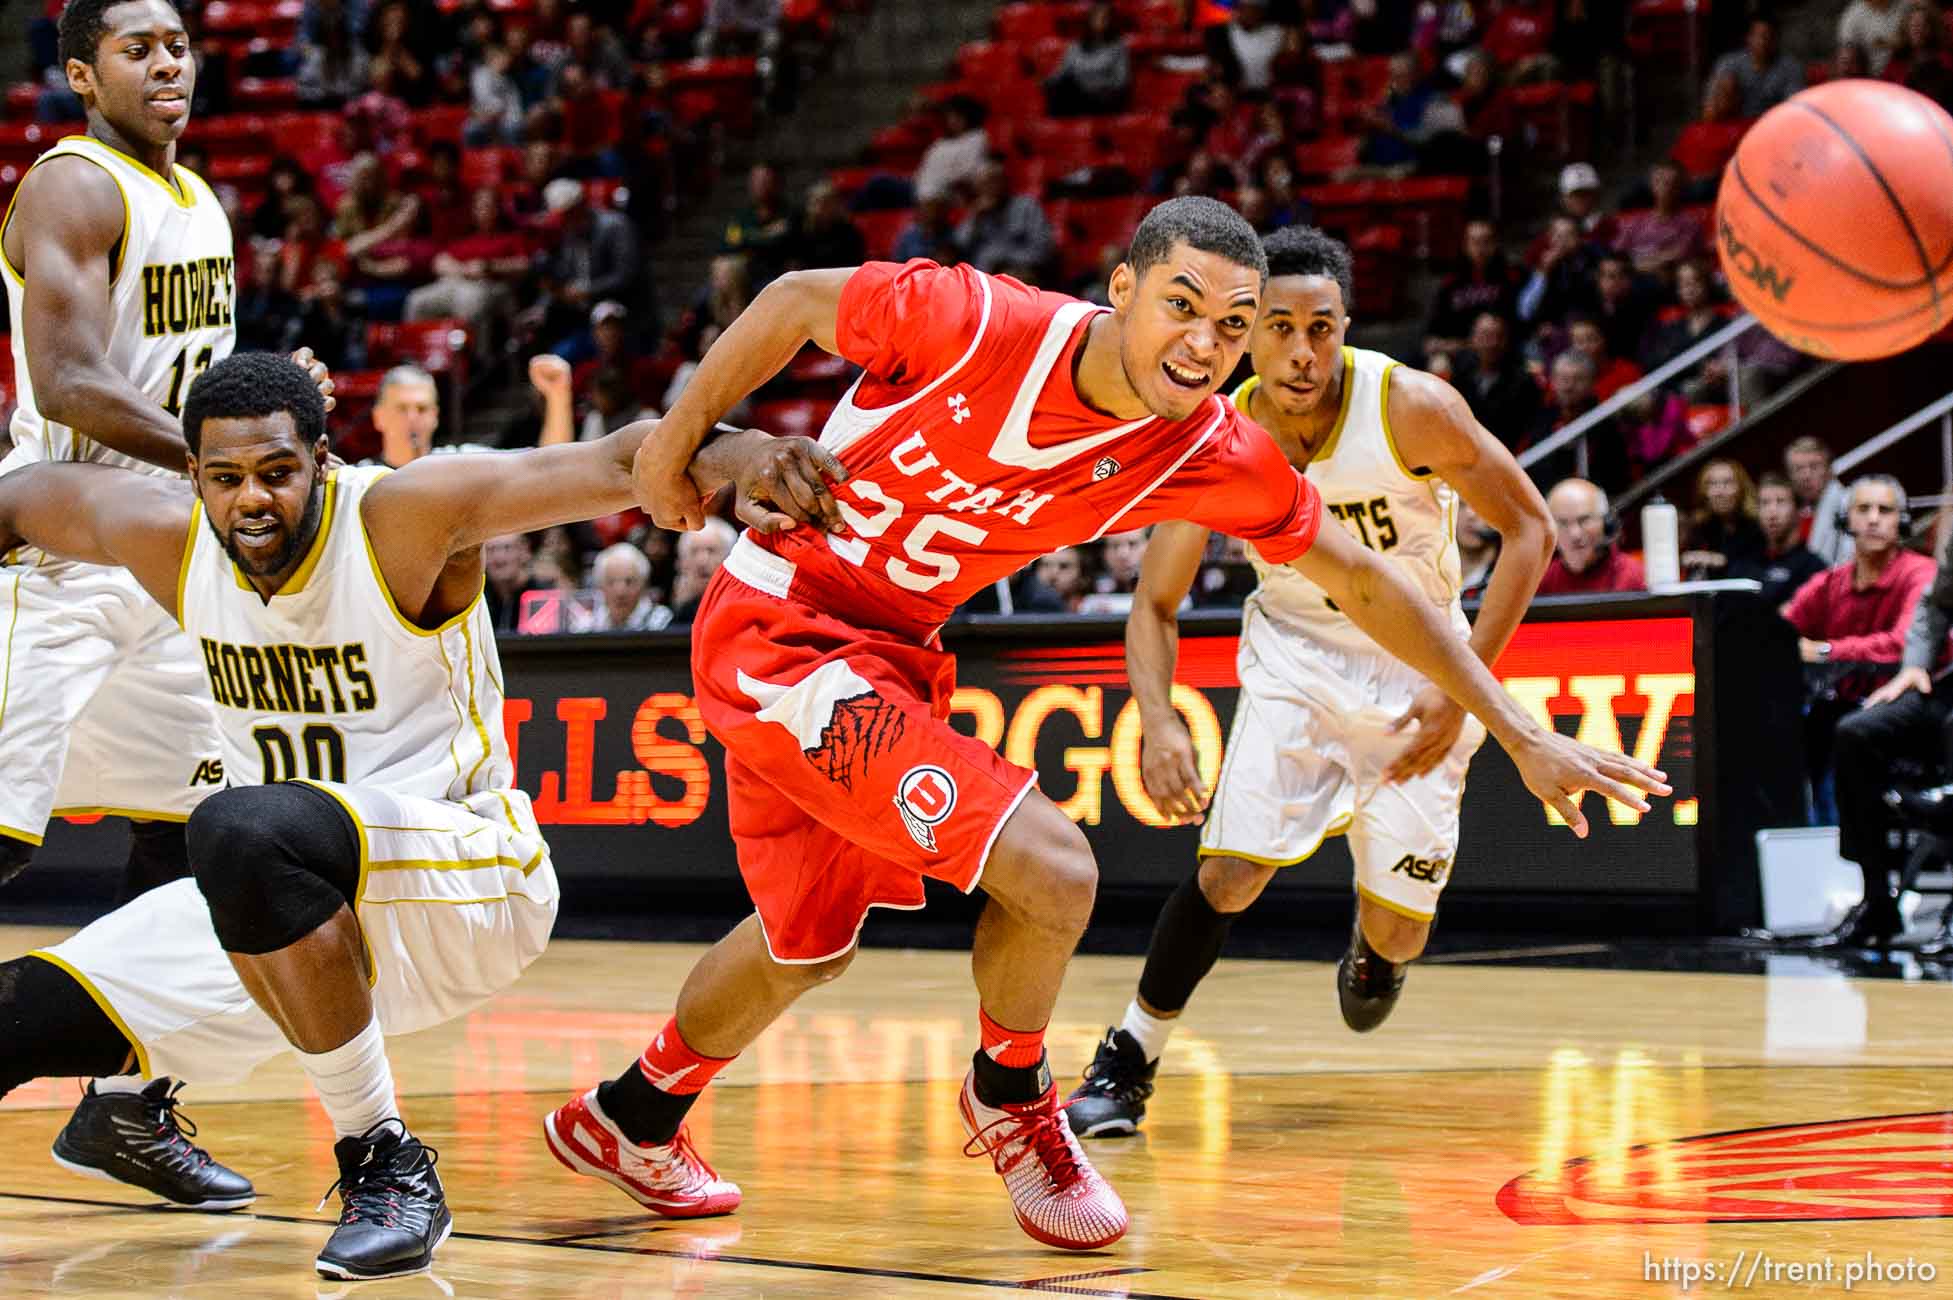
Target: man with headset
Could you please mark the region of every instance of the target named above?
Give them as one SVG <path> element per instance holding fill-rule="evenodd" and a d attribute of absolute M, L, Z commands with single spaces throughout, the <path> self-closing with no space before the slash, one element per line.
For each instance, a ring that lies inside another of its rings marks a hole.
<path fill-rule="evenodd" d="M 1839 721 L 1835 744 L 1841 856 L 1859 863 L 1867 881 L 1865 900 L 1830 937 L 1832 942 L 1857 946 L 1884 942 L 1898 933 L 1898 912 L 1887 874 L 1900 863 L 1889 841 L 1897 802 L 1905 804 L 1906 819 L 1944 834 L 1953 833 L 1953 784 L 1894 796 L 1889 792 L 1902 763 L 1953 776 L 1953 689 L 1935 681 L 1934 671 L 1947 657 L 1949 625 L 1953 625 L 1953 565 L 1947 564 L 1953 529 L 1943 529 L 1937 543 L 1937 569 L 1907 628 L 1899 673 L 1865 699 L 1864 707 Z"/>
<path fill-rule="evenodd" d="M 1546 500 L 1556 528 L 1556 553 L 1538 587 L 1537 595 L 1587 594 L 1645 590 L 1647 584 L 1641 560 L 1618 549 L 1614 543 L 1618 530 L 1605 492 L 1591 481 L 1569 477 L 1553 487 Z"/>
<path fill-rule="evenodd" d="M 1782 616 L 1798 632 L 1800 657 L 1808 664 L 1899 665 L 1919 598 L 1933 580 L 1935 565 L 1929 557 L 1904 549 L 1902 542 L 1909 519 L 1904 488 L 1888 475 L 1869 475 L 1854 482 L 1847 496 L 1842 529 L 1853 539 L 1855 554 L 1808 580 L 1782 608 Z M 1894 866 L 1884 833 L 1891 820 L 1881 800 L 1891 778 L 1889 760 L 1867 768 L 1861 753 L 1868 743 L 1883 750 L 1877 713 L 1860 710 L 1860 700 L 1868 703 L 1865 674 L 1841 677 L 1831 697 L 1813 703 L 1805 722 L 1816 822 L 1840 825 L 1842 855 L 1859 863 L 1866 877 L 1865 904 L 1836 938 L 1856 945 L 1887 942 L 1903 929 L 1886 873 Z M 1831 794 L 1834 770 L 1838 787 L 1836 801 Z"/>

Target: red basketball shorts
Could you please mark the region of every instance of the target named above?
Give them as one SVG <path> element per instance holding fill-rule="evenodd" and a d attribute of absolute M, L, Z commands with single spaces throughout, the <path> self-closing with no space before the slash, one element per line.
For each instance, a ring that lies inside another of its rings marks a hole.
<path fill-rule="evenodd" d="M 869 907 L 921 908 L 925 875 L 971 891 L 1003 824 L 1034 784 L 1037 776 L 946 723 L 956 668 L 951 654 L 856 626 L 797 601 L 767 594 L 721 571 L 707 590 L 694 625 L 692 666 L 699 707 L 706 725 L 725 748 L 730 825 L 744 882 L 757 908 L 771 957 L 782 963 L 811 963 L 839 956 L 853 947 Z"/>

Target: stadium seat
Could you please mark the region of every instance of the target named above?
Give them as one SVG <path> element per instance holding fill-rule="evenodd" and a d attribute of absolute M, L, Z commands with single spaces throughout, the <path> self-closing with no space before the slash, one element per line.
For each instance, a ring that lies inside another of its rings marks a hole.
<path fill-rule="evenodd" d="M 1322 122 L 1325 130 L 1333 131 L 1346 129 L 1358 125 L 1357 119 L 1364 110 L 1382 101 L 1389 76 L 1388 56 L 1363 56 L 1325 64 L 1322 71 Z"/>
<path fill-rule="evenodd" d="M 435 375 L 452 375 L 458 384 L 464 381 L 470 338 L 465 322 L 457 319 L 437 319 L 411 322 L 373 322 L 367 328 L 369 362 L 388 365 L 407 363 L 417 365 Z"/>
<path fill-rule="evenodd" d="M 69 131 L 57 126 L 31 123 L 26 124 L 0 123 L 0 161 L 30 163 Z"/>
<path fill-rule="evenodd" d="M 914 219 L 913 210 L 904 208 L 854 213 L 854 223 L 863 235 L 867 256 L 872 260 L 885 260 L 890 257 L 895 241 Z"/>
<path fill-rule="evenodd" d="M 1318 139 L 1304 142 L 1297 146 L 1293 158 L 1297 177 L 1303 181 L 1328 180 L 1358 165 L 1362 143 L 1361 138 L 1353 135 L 1327 135 Z"/>
<path fill-rule="evenodd" d="M 833 400 L 840 397 L 852 380 L 855 370 L 848 361 L 809 344 L 790 362 L 784 376 L 800 398 Z"/>
<path fill-rule="evenodd" d="M 471 110 L 465 105 L 426 107 L 415 111 L 409 116 L 416 135 L 423 145 L 444 141 L 457 144 L 461 142 L 463 129 Z"/>
<path fill-rule="evenodd" d="M 1106 199 L 1064 200 L 1048 205 L 1048 215 L 1057 234 L 1065 277 L 1084 275 L 1097 266 L 1100 248 L 1109 243 L 1127 246 L 1137 225 L 1156 200 L 1144 195 Z"/>
<path fill-rule="evenodd" d="M 257 111 L 272 111 L 295 108 L 297 104 L 297 84 L 295 78 L 262 78 L 246 77 L 238 80 L 233 89 L 233 97 L 240 106 Z"/>
<path fill-rule="evenodd" d="M 751 411 L 753 427 L 778 435 L 818 438 L 835 403 L 810 399 L 790 399 L 756 403 Z"/>
<path fill-rule="evenodd" d="M 1692 438 L 1698 442 L 1705 440 L 1731 424 L 1733 412 L 1728 405 L 1697 404 L 1688 406 L 1686 418 L 1687 427 Z"/>
<path fill-rule="evenodd" d="M 1029 44 L 1043 38 L 1056 37 L 1059 33 L 1060 5 L 1051 3 L 1014 3 L 1004 5 L 996 12 L 993 27 L 998 43 Z"/>

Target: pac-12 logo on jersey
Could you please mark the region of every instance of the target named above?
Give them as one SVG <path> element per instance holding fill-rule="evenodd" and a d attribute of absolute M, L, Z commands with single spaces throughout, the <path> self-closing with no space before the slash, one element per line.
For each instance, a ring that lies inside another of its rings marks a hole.
<path fill-rule="evenodd" d="M 1109 455 L 1100 458 L 1094 466 L 1092 476 L 1095 482 L 1106 480 L 1120 472 L 1122 467 L 1119 461 Z"/>
<path fill-rule="evenodd" d="M 939 851 L 934 829 L 949 817 L 957 802 L 958 788 L 954 779 L 946 770 L 934 765 L 920 765 L 909 770 L 899 781 L 894 802 L 909 833 L 921 848 L 931 853 Z"/>

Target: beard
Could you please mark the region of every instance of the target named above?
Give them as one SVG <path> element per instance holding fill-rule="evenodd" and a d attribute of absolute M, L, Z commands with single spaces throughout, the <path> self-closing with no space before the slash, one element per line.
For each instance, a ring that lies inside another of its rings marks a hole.
<path fill-rule="evenodd" d="M 220 532 L 208 511 L 203 512 L 206 522 L 231 561 L 245 574 L 255 577 L 264 577 L 282 572 L 300 554 L 311 545 L 317 534 L 323 512 L 324 474 L 315 474 L 311 490 L 297 527 L 288 531 L 283 544 L 268 555 L 238 547 L 233 536 Z"/>

